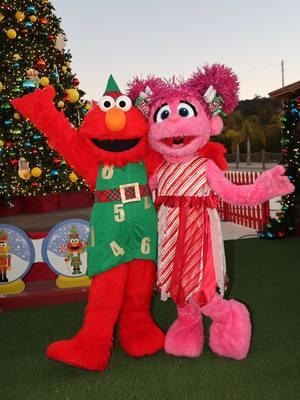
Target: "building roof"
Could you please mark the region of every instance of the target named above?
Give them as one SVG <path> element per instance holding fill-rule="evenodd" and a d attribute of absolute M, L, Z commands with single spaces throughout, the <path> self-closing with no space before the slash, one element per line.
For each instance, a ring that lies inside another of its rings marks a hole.
<path fill-rule="evenodd" d="M 300 95 L 300 81 L 298 81 L 291 84 L 275 90 L 269 93 L 269 96 L 274 99 L 281 99 L 294 97 Z"/>

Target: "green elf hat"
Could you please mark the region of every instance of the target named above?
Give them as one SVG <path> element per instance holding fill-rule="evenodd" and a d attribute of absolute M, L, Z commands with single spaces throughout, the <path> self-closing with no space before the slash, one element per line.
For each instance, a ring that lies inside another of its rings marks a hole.
<path fill-rule="evenodd" d="M 113 94 L 118 95 L 122 94 L 115 80 L 111 74 L 109 77 L 106 88 L 104 94 L 105 95 L 111 95 Z"/>
<path fill-rule="evenodd" d="M 78 238 L 79 236 L 79 235 L 77 231 L 75 226 L 73 225 L 71 228 L 71 230 L 69 234 L 69 238 L 71 239 L 72 238 Z"/>

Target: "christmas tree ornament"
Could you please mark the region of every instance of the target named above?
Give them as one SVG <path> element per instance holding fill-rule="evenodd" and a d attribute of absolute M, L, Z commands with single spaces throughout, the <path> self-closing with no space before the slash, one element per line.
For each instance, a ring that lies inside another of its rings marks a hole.
<path fill-rule="evenodd" d="M 42 137 L 42 135 L 38 133 L 37 133 L 33 135 L 33 140 L 36 141 L 40 140 Z"/>
<path fill-rule="evenodd" d="M 0 82 L 0 93 L 1 93 L 3 89 L 3 85 L 1 81 Z"/>
<path fill-rule="evenodd" d="M 46 63 L 44 59 L 40 58 L 37 60 L 36 61 L 35 66 L 40 70 L 44 70 L 46 67 Z"/>
<path fill-rule="evenodd" d="M 57 179 L 59 175 L 59 174 L 58 170 L 54 169 L 53 168 L 50 172 L 50 174 L 53 179 Z"/>
<path fill-rule="evenodd" d="M 13 115 L 16 120 L 20 120 L 21 117 L 19 113 L 15 112 L 17 113 L 13 113 L 15 114 Z"/>
<path fill-rule="evenodd" d="M 32 68 L 30 68 L 27 72 L 27 76 L 34 84 L 36 88 L 39 86 L 39 81 L 40 81 L 38 76 L 39 72 L 36 70 Z"/>
<path fill-rule="evenodd" d="M 36 12 L 36 8 L 32 5 L 31 5 L 27 7 L 27 13 L 30 14 L 35 14 Z"/>
<path fill-rule="evenodd" d="M 57 105 L 59 108 L 63 108 L 65 104 L 64 101 L 60 100 L 57 104 Z"/>
<path fill-rule="evenodd" d="M 87 111 L 90 111 L 92 106 L 91 103 L 86 103 L 85 108 Z"/>
<path fill-rule="evenodd" d="M 44 77 L 46 76 L 40 78 L 40 84 L 44 87 L 48 86 L 50 82 L 48 77 Z"/>
<path fill-rule="evenodd" d="M 64 93 L 64 100 L 70 103 L 74 103 L 78 102 L 78 101 L 80 97 L 79 93 L 77 89 L 69 88 L 71 89 L 66 89 Z"/>
<path fill-rule="evenodd" d="M 8 38 L 13 40 L 14 39 L 17 37 L 17 32 L 13 29 L 9 29 L 6 33 L 6 34 Z"/>
<path fill-rule="evenodd" d="M 11 129 L 10 130 L 11 134 L 14 136 L 20 136 L 22 132 L 21 129 L 20 129 L 16 127 L 15 127 Z"/>
<path fill-rule="evenodd" d="M 0 107 L 2 109 L 0 110 L 7 111 L 11 109 L 11 107 L 10 103 L 6 102 L 5 102 L 3 103 L 2 103 Z"/>
<path fill-rule="evenodd" d="M 6 119 L 8 120 L 4 120 L 3 122 L 5 126 L 6 127 L 10 127 L 13 123 L 14 122 L 10 119 Z"/>
<path fill-rule="evenodd" d="M 19 11 L 18 10 L 15 14 L 15 16 L 18 21 L 23 21 L 25 18 L 25 14 L 23 12 Z"/>
<path fill-rule="evenodd" d="M 4 15 L 0 13 L 0 22 L 6 17 Z"/>
<path fill-rule="evenodd" d="M 72 171 L 69 175 L 69 177 L 70 181 L 74 183 L 75 182 L 78 180 L 78 176 L 73 172 Z"/>
<path fill-rule="evenodd" d="M 68 70 L 67 65 L 66 67 L 65 65 L 61 67 L 61 69 L 64 73 L 67 72 L 67 68 Z"/>
<path fill-rule="evenodd" d="M 0 147 L 3 147 L 5 144 L 4 140 L 0 139 Z"/>
<path fill-rule="evenodd" d="M 37 178 L 41 176 L 42 172 L 41 168 L 37 167 L 35 167 L 31 169 L 31 175 L 35 178 Z"/>
<path fill-rule="evenodd" d="M 13 60 L 16 61 L 20 61 L 21 60 L 21 56 L 18 54 L 14 54 L 13 56 Z"/>
<path fill-rule="evenodd" d="M 31 174 L 29 166 L 29 162 L 27 162 L 25 158 L 21 157 L 18 162 L 18 175 L 19 175 L 21 179 L 25 180 L 29 180 L 31 178 Z"/>
<path fill-rule="evenodd" d="M 37 21 L 37 17 L 35 15 L 31 15 L 30 17 L 30 21 L 34 23 L 35 22 Z"/>
<path fill-rule="evenodd" d="M 25 143 L 24 141 L 24 146 L 27 150 L 28 149 L 32 147 L 32 143 L 30 141 L 26 141 Z"/>
<path fill-rule="evenodd" d="M 31 29 L 33 25 L 34 24 L 30 21 L 26 21 L 24 24 L 25 28 L 27 29 Z"/>
<path fill-rule="evenodd" d="M 75 77 L 72 81 L 72 82 L 74 86 L 78 86 L 80 83 L 78 79 L 76 78 Z"/>
<path fill-rule="evenodd" d="M 36 87 L 35 83 L 32 80 L 28 79 L 29 80 L 24 81 L 22 85 L 23 89 L 25 93 L 31 93 L 35 91 Z"/>
<path fill-rule="evenodd" d="M 14 87 L 13 87 L 11 91 L 13 94 L 17 96 L 21 92 L 21 88 L 18 86 Z"/>
<path fill-rule="evenodd" d="M 44 18 L 40 18 L 39 21 L 40 24 L 47 25 L 49 21 L 48 20 L 46 17 L 42 17 Z"/>

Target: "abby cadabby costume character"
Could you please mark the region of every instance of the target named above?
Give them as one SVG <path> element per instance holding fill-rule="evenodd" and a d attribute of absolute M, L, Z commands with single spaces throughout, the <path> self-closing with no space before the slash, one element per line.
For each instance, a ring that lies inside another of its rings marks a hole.
<path fill-rule="evenodd" d="M 88 266 L 87 273 L 92 279 L 83 325 L 74 337 L 66 340 L 60 340 L 49 345 L 47 351 L 48 358 L 77 367 L 97 371 L 103 371 L 108 363 L 113 342 L 115 324 L 119 323 L 119 343 L 127 354 L 137 357 L 153 354 L 164 347 L 164 334 L 152 319 L 150 306 L 156 275 L 157 237 L 157 217 L 148 186 L 147 170 L 150 171 L 155 157 L 152 157 L 147 138 L 147 122 L 143 114 L 134 104 L 136 100 L 122 94 L 114 79 L 110 75 L 104 95 L 98 103 L 94 102 L 92 110 L 88 113 L 78 131 L 72 127 L 63 112 L 59 112 L 54 106 L 55 89 L 50 86 L 12 101 L 13 106 L 43 132 L 52 147 L 59 152 L 88 183 L 91 190 L 95 192 L 95 199 L 91 217 L 88 247 Z"/>
<path fill-rule="evenodd" d="M 227 300 L 223 298 L 226 287 L 226 270 L 223 243 L 221 234 L 220 221 L 216 208 L 218 204 L 217 195 L 227 202 L 242 205 L 254 205 L 265 201 L 273 197 L 290 193 L 294 187 L 284 175 L 284 168 L 280 165 L 263 173 L 252 185 L 238 186 L 231 183 L 224 177 L 224 151 L 220 144 L 207 144 L 211 136 L 219 134 L 223 127 L 222 117 L 232 112 L 238 102 L 238 79 L 231 69 L 218 64 L 201 68 L 186 81 L 166 80 L 151 78 L 144 80 L 135 79 L 131 84 L 129 93 L 133 94 L 148 88 L 150 109 L 149 128 L 149 141 L 151 146 L 162 155 L 164 159 L 151 178 L 152 186 L 157 188 L 157 203 L 159 210 L 158 284 L 162 299 L 172 298 L 177 306 L 177 319 L 168 330 L 165 341 L 165 351 L 171 355 L 195 357 L 200 355 L 203 349 L 204 337 L 202 316 L 209 316 L 212 321 L 210 328 L 210 349 L 219 355 L 239 359 L 245 358 L 249 350 L 251 335 L 251 325 L 249 313 L 245 305 L 233 299 Z"/>

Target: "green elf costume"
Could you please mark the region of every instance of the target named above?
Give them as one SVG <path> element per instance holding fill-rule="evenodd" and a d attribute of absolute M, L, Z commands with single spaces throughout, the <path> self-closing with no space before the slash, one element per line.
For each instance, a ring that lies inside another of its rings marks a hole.
<path fill-rule="evenodd" d="M 114 79 L 110 76 L 104 95 L 98 103 L 93 102 L 93 108 L 86 116 L 82 125 L 78 131 L 72 128 L 65 116 L 54 107 L 53 100 L 56 94 L 52 85 L 46 88 L 12 101 L 13 106 L 36 126 L 48 139 L 50 145 L 88 182 L 90 187 L 95 193 L 95 201 L 92 213 L 88 249 L 88 274 L 92 279 L 83 326 L 73 338 L 52 343 L 47 350 L 47 357 L 77 367 L 92 370 L 105 370 L 109 359 L 113 340 L 114 325 L 119 321 L 119 343 L 129 355 L 137 357 L 152 354 L 163 348 L 164 342 L 164 334 L 154 322 L 150 313 L 150 305 L 156 276 L 157 222 L 156 213 L 150 194 L 147 182 L 147 172 L 151 173 L 156 166 L 156 155 L 148 148 L 147 135 L 147 122 L 143 114 L 134 104 L 146 103 L 140 101 L 139 94 L 131 98 L 121 93 Z"/>

